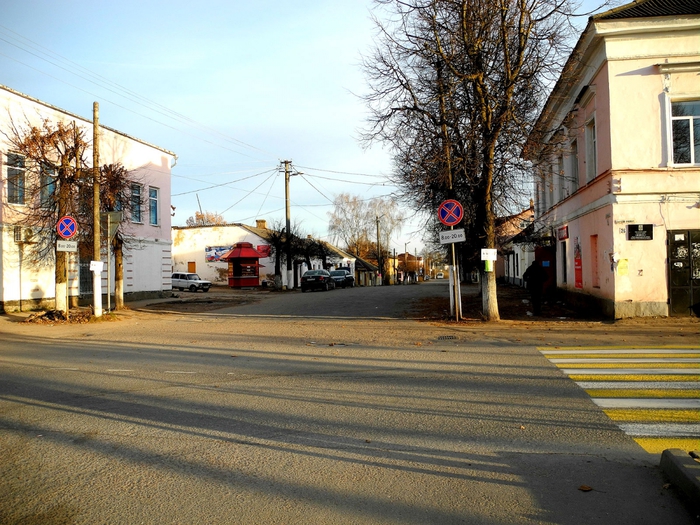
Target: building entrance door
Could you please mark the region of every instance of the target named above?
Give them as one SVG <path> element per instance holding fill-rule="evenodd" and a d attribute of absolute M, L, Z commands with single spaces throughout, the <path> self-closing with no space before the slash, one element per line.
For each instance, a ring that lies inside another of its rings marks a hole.
<path fill-rule="evenodd" d="M 674 316 L 700 316 L 700 230 L 674 230 L 668 232 L 668 249 L 669 315 Z"/>

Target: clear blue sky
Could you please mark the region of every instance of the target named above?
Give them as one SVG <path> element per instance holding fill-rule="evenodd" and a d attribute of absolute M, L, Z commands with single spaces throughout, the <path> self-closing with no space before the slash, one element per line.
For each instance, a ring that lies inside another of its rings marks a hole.
<path fill-rule="evenodd" d="M 198 209 L 197 196 L 204 210 L 221 213 L 227 221 L 255 224 L 255 218 L 284 221 L 284 177 L 279 171 L 281 160 L 291 160 L 304 176 L 291 179 L 292 221 L 300 223 L 302 232 L 323 238 L 327 236 L 327 213 L 336 194 L 344 192 L 370 197 L 390 195 L 394 188 L 385 182 L 391 168 L 390 155 L 378 145 L 365 152 L 356 140 L 367 113 L 358 96 L 367 88 L 359 65 L 361 54 L 369 52 L 374 28 L 370 18 L 371 0 L 306 0 L 302 2 L 275 0 L 183 1 L 11 0 L 4 2 L 0 24 L 0 82 L 16 90 L 91 119 L 93 101 L 100 102 L 100 123 L 177 153 L 179 159 L 172 178 L 173 225 L 182 225 Z M 410 250 L 421 247 L 421 221 L 413 218 L 391 245 L 400 253 L 408 241 Z"/>

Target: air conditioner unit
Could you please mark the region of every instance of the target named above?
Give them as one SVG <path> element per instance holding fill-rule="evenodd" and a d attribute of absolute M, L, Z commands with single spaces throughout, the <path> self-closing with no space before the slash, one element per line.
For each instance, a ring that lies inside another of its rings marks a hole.
<path fill-rule="evenodd" d="M 34 230 L 30 227 L 14 226 L 14 239 L 15 243 L 36 243 Z"/>

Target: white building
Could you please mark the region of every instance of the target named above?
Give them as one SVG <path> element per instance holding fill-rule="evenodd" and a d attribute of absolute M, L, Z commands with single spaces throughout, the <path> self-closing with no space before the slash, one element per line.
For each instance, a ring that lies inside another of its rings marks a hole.
<path fill-rule="evenodd" d="M 40 126 L 44 120 L 76 126 L 83 129 L 86 137 L 93 137 L 92 121 L 68 112 L 4 86 L 0 86 L 0 222 L 0 307 L 7 310 L 31 307 L 38 304 L 51 307 L 56 301 L 55 268 L 53 253 L 41 266 L 28 263 L 37 238 L 53 242 L 57 238 L 56 229 L 35 230 L 24 227 L 22 223 L 22 213 L 32 206 L 40 206 L 38 202 L 29 202 L 30 185 L 36 183 L 25 168 L 23 157 L 12 150 L 8 137 L 12 126 Z M 132 185 L 133 194 L 140 193 L 141 199 L 133 202 L 129 222 L 121 226 L 126 242 L 124 253 L 124 299 L 159 294 L 170 289 L 171 255 L 171 217 L 170 212 L 171 170 L 177 157 L 174 153 L 101 125 L 100 130 L 100 165 L 121 163 L 138 183 Z M 70 253 L 68 267 L 68 293 L 72 298 L 92 296 L 92 275 L 89 269 L 90 260 L 80 260 L 77 253 Z M 103 294 L 107 292 L 107 268 L 101 275 Z M 107 262 L 106 245 L 103 239 L 103 261 Z M 92 160 L 92 152 L 89 148 L 85 156 Z M 66 289 L 59 289 L 59 297 L 64 297 Z M 113 271 L 110 292 L 114 291 Z"/>
<path fill-rule="evenodd" d="M 188 227 L 173 227 L 172 237 L 173 241 L 172 258 L 173 271 L 195 272 L 202 278 L 218 284 L 227 284 L 228 263 L 219 260 L 220 256 L 228 252 L 236 243 L 248 242 L 260 253 L 267 256 L 258 261 L 265 267 L 260 268 L 260 276 L 261 280 L 274 275 L 275 262 L 268 241 L 264 238 L 267 228 L 266 221 L 258 219 L 256 227 L 240 224 L 234 224 Z M 327 263 L 334 267 L 348 267 L 355 275 L 355 257 L 330 245 L 326 245 L 332 253 Z M 319 259 L 311 259 L 311 268 L 307 268 L 306 263 L 295 263 L 294 268 L 293 286 L 298 287 L 301 275 L 308 269 L 316 269 L 323 268 L 323 262 Z M 288 287 L 285 257 L 280 264 L 282 272 L 282 285 Z"/>

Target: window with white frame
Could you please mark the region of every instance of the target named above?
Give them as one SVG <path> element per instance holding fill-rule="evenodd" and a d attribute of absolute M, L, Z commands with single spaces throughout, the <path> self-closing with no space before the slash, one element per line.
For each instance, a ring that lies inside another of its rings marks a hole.
<path fill-rule="evenodd" d="M 158 210 L 159 192 L 158 188 L 149 187 L 149 225 L 158 225 Z"/>
<path fill-rule="evenodd" d="M 573 140 L 570 147 L 569 164 L 569 182 L 570 194 L 575 193 L 578 189 L 579 185 L 578 156 L 578 140 Z"/>
<path fill-rule="evenodd" d="M 564 169 L 564 162 L 563 155 L 559 155 L 556 160 L 556 169 L 558 188 L 558 200 L 561 201 L 568 197 L 568 186 L 566 183 L 566 175 Z"/>
<path fill-rule="evenodd" d="M 7 153 L 7 203 L 25 205 L 25 188 L 26 180 L 25 157 L 22 155 L 11 153 Z"/>
<path fill-rule="evenodd" d="M 597 174 L 597 143 L 595 117 L 587 122 L 585 127 L 586 165 L 586 181 L 589 182 L 595 178 Z"/>
<path fill-rule="evenodd" d="M 678 165 L 687 164 L 700 164 L 700 100 L 694 100 L 692 101 L 679 101 L 671 103 L 672 129 L 673 163 Z"/>
<path fill-rule="evenodd" d="M 141 193 L 141 185 L 137 184 L 131 184 L 131 218 L 132 222 L 138 223 L 142 223 L 142 216 Z"/>

